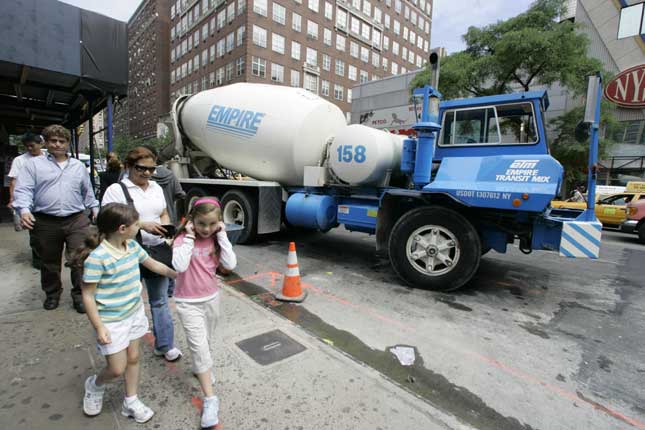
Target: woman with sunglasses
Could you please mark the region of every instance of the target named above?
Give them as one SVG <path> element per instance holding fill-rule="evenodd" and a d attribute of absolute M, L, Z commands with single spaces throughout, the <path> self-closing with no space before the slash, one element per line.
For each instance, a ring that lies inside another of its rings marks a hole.
<path fill-rule="evenodd" d="M 170 266 L 172 258 L 172 251 L 164 239 L 167 235 L 167 231 L 162 226 L 170 224 L 166 201 L 161 186 L 151 180 L 156 168 L 156 157 L 148 148 L 138 147 L 128 153 L 124 162 L 127 175 L 121 182 L 114 184 L 107 188 L 103 197 L 102 206 L 111 203 L 121 203 L 133 205 L 140 215 L 140 222 L 141 232 L 139 240 L 150 256 Z M 155 338 L 155 355 L 162 356 L 168 361 L 178 360 L 182 354 L 180 350 L 174 346 L 174 331 L 172 315 L 168 305 L 168 287 L 169 279 L 145 270 L 141 270 L 141 275 L 147 290 L 153 323 L 153 331 Z"/>

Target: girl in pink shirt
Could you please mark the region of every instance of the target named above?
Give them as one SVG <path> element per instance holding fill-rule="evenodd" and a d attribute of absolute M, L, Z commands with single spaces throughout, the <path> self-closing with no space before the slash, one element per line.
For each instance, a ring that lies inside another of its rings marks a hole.
<path fill-rule="evenodd" d="M 206 428 L 217 425 L 219 421 L 218 416 L 219 401 L 213 390 L 212 366 L 213 362 L 211 353 L 212 339 L 219 316 L 220 292 L 220 282 L 216 275 L 217 269 L 226 274 L 236 267 L 236 257 L 226 233 L 219 202 L 215 197 L 204 197 L 196 200 L 192 206 L 173 243 L 173 265 L 178 273 L 174 295 L 177 314 L 184 329 L 191 354 L 193 370 L 199 380 L 204 396 L 201 427 Z"/>

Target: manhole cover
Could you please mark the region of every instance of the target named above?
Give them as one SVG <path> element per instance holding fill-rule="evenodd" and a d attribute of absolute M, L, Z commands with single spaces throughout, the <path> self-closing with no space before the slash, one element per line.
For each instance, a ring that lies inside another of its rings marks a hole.
<path fill-rule="evenodd" d="M 303 351 L 306 349 L 303 345 L 297 342 L 279 330 L 275 330 L 235 343 L 239 348 L 247 354 L 260 365 L 267 365 L 287 358 Z"/>

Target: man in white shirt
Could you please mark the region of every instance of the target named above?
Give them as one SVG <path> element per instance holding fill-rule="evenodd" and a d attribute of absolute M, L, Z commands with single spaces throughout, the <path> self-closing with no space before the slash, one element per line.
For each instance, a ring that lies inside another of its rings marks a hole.
<path fill-rule="evenodd" d="M 42 138 L 40 135 L 27 132 L 22 139 L 22 143 L 26 149 L 25 153 L 15 158 L 12 163 L 10 171 L 8 175 L 10 179 L 9 189 L 10 195 L 8 207 L 13 209 L 14 193 L 17 178 L 20 172 L 29 159 L 45 155 L 42 151 L 42 147 L 44 143 Z"/>

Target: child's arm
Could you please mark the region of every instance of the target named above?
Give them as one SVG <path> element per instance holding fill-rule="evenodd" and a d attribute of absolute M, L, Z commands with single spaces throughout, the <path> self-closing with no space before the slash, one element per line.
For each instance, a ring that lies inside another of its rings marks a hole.
<path fill-rule="evenodd" d="M 165 265 L 150 257 L 147 257 L 141 264 L 149 270 L 162 276 L 174 279 L 177 277 L 177 272 Z"/>
<path fill-rule="evenodd" d="M 221 223 L 221 227 L 217 234 L 217 239 L 220 249 L 219 269 L 222 273 L 227 274 L 231 272 L 235 268 L 237 264 L 237 260 L 232 245 L 229 240 L 225 230 L 225 225 Z"/>
<path fill-rule="evenodd" d="M 195 236 L 188 231 L 192 231 L 187 228 L 187 235 L 180 236 L 181 242 L 176 244 L 173 248 L 172 266 L 180 273 L 184 272 L 188 269 L 191 260 Z"/>
<path fill-rule="evenodd" d="M 82 290 L 82 298 L 88 318 L 95 329 L 97 333 L 98 342 L 103 345 L 111 343 L 110 334 L 108 330 L 103 324 L 100 318 L 96 304 L 95 297 L 97 284 L 93 283 L 84 283 Z"/>

